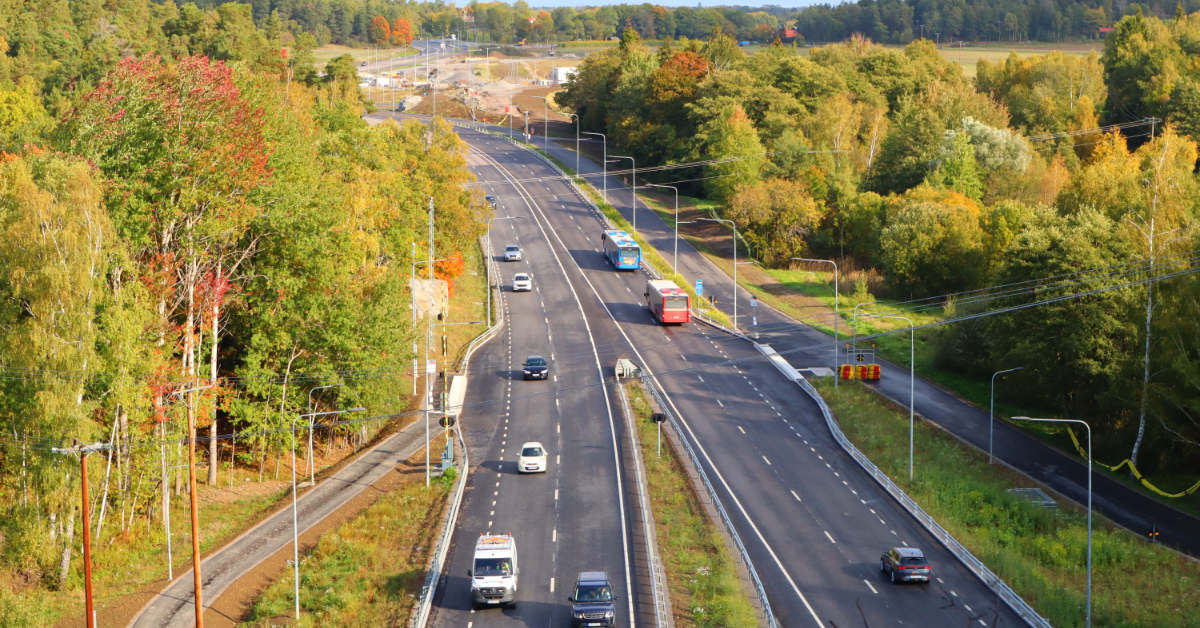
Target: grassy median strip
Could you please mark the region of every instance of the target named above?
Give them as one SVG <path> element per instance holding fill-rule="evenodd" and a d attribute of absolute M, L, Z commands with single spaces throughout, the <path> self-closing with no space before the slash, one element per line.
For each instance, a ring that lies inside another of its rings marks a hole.
<path fill-rule="evenodd" d="M 945 432 L 922 421 L 915 426 L 915 482 L 908 482 L 908 411 L 890 403 L 858 383 L 845 383 L 835 389 L 831 380 L 815 381 L 848 438 L 869 458 L 908 492 L 923 508 L 1056 627 L 1084 625 L 1086 569 L 1086 510 L 1060 500 L 1059 509 L 1047 509 L 1013 497 L 1008 488 L 1045 488 L 1002 464 L 988 465 L 986 454 L 967 446 Z M 1094 626 L 1150 627 L 1163 626 L 1200 627 L 1200 564 L 1164 548 L 1148 543 L 1096 515 L 1093 526 L 1093 622 Z"/>
<path fill-rule="evenodd" d="M 356 516 L 321 538 L 316 547 L 301 559 L 301 619 L 291 624 L 298 627 L 363 625 L 376 626 L 401 625 L 416 603 L 426 575 L 426 566 L 440 531 L 440 521 L 454 482 L 450 474 L 434 481 L 429 489 L 424 486 L 423 449 L 409 459 L 410 470 L 400 485 Z M 293 616 L 294 573 L 290 568 L 265 590 L 254 606 L 247 625 L 269 627 L 279 619 Z"/>
<path fill-rule="evenodd" d="M 635 416 L 645 465 L 652 511 L 655 521 L 660 554 L 664 565 L 677 627 L 737 627 L 754 628 L 758 626 L 757 611 L 747 597 L 733 560 L 726 548 L 718 531 L 707 516 L 680 461 L 669 444 L 664 447 L 661 459 L 656 454 L 656 426 L 650 421 L 651 409 L 641 388 L 635 385 L 628 387 Z"/>

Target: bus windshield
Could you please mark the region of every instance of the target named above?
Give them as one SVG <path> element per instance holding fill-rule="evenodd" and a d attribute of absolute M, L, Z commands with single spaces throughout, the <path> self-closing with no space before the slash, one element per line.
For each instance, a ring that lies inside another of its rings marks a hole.
<path fill-rule="evenodd" d="M 664 297 L 664 303 L 663 305 L 664 309 L 688 309 L 688 296 L 677 295 L 675 296 L 668 296 Z"/>
<path fill-rule="evenodd" d="M 635 259 L 639 252 L 637 248 L 627 247 L 622 247 L 620 251 L 621 257 L 624 259 Z"/>

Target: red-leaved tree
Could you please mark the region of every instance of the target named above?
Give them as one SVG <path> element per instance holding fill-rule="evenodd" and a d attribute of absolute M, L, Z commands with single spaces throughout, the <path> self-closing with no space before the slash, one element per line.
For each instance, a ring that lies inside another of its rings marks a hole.
<path fill-rule="evenodd" d="M 206 304 L 217 293 L 204 288 L 205 277 L 216 267 L 218 278 L 228 277 L 230 264 L 225 259 L 241 261 L 246 255 L 236 250 L 257 208 L 247 200 L 248 192 L 270 181 L 269 160 L 271 153 L 264 136 L 265 113 L 244 99 L 231 69 L 206 57 L 187 57 L 170 66 L 154 55 L 123 60 L 68 116 L 61 129 L 66 149 L 92 160 L 110 183 L 106 199 L 116 227 L 138 254 L 143 281 L 157 285 L 160 346 L 177 348 L 183 359 L 179 361 L 185 378 L 199 378 L 197 337 L 203 320 L 202 308 L 209 310 L 211 324 L 219 315 L 220 300 Z M 215 365 L 218 326 L 212 323 L 208 339 Z"/>
<path fill-rule="evenodd" d="M 387 43 L 391 37 L 391 28 L 386 18 L 376 15 L 371 21 L 368 28 L 368 36 L 373 43 L 380 44 Z"/>
<path fill-rule="evenodd" d="M 397 18 L 394 22 L 391 29 L 393 44 L 398 45 L 407 46 L 411 45 L 413 38 L 411 23 L 406 18 Z"/>

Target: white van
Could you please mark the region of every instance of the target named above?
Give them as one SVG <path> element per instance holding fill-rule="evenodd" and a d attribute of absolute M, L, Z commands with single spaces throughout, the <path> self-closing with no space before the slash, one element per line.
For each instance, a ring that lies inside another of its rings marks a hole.
<path fill-rule="evenodd" d="M 477 541 L 472 568 L 468 570 L 468 575 L 471 579 L 471 591 L 472 609 L 494 605 L 504 605 L 510 608 L 515 607 L 519 570 L 515 540 L 510 534 L 497 534 L 493 535 L 481 535 Z"/>

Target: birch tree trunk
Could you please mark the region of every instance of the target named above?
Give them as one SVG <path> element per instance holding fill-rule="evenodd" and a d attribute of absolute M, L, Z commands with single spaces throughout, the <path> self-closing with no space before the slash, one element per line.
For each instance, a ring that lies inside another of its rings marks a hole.
<path fill-rule="evenodd" d="M 222 269 L 218 263 L 216 282 L 213 291 L 212 312 L 210 374 L 210 383 L 213 387 L 212 421 L 210 428 L 208 485 L 216 486 L 219 463 L 217 435 L 218 437 L 216 382 L 218 373 L 219 315 L 219 297 L 222 277 Z"/>
<path fill-rule="evenodd" d="M 70 509 L 65 537 L 65 542 L 60 563 L 58 585 L 60 590 L 65 589 L 67 576 L 68 575 L 73 549 L 73 541 L 75 522 L 75 515 L 78 507 L 74 506 Z"/>

